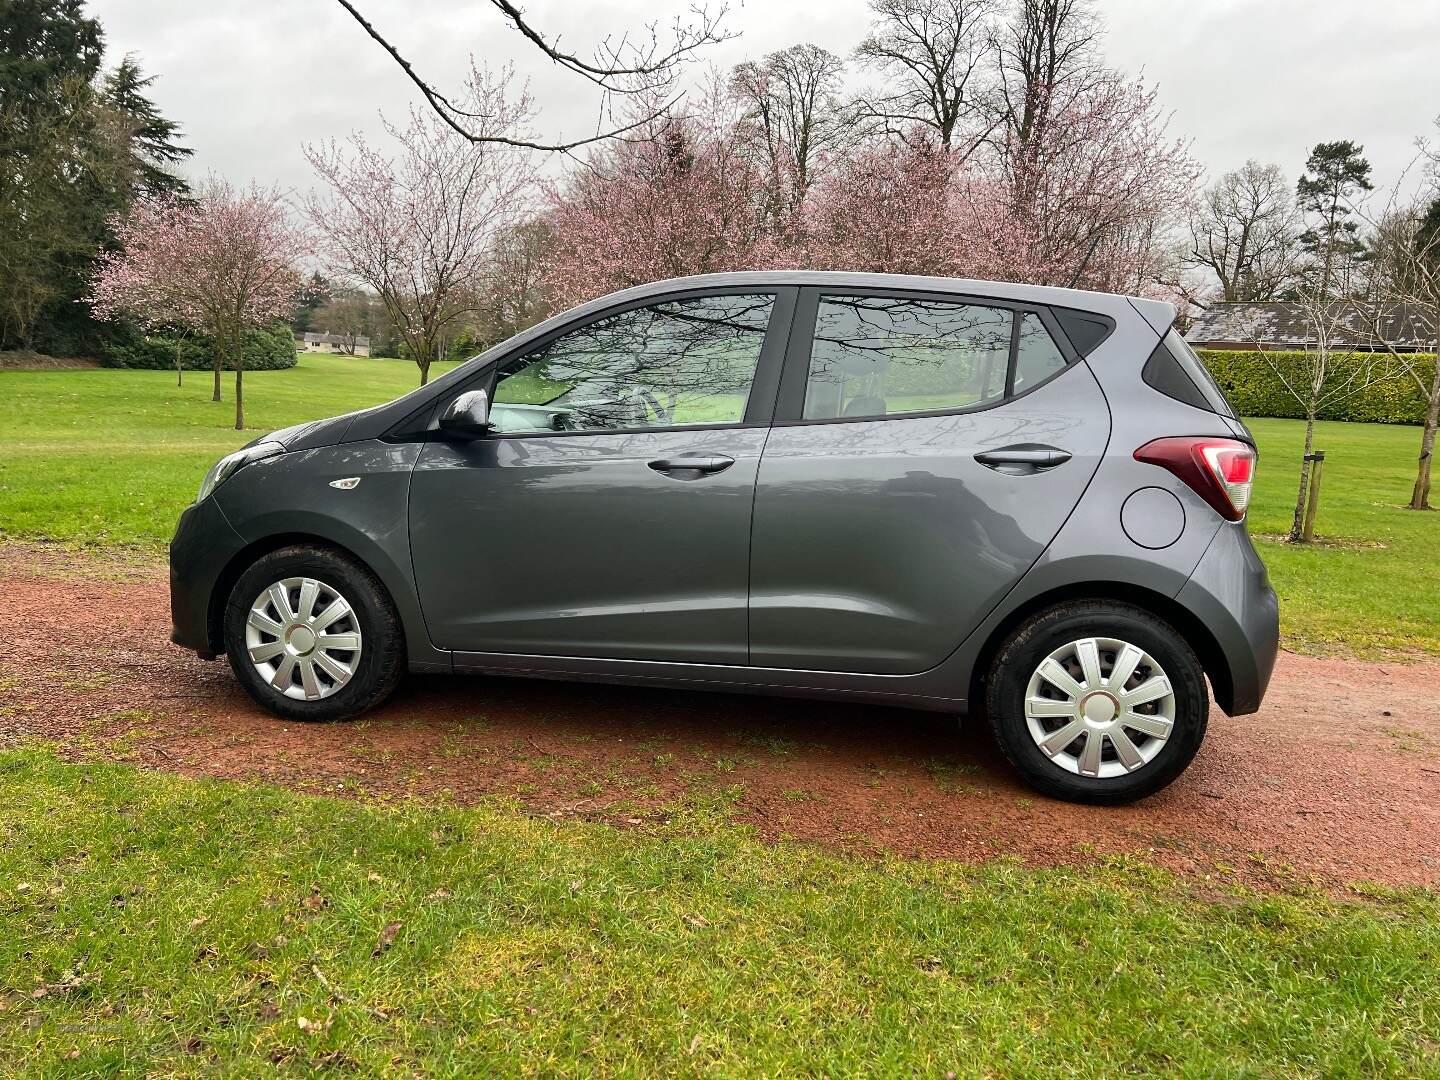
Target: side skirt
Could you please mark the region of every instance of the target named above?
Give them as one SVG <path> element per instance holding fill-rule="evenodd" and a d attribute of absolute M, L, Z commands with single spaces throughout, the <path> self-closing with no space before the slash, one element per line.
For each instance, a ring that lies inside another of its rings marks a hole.
<path fill-rule="evenodd" d="M 455 673 L 648 686 L 686 690 L 785 696 L 825 700 L 850 700 L 936 712 L 963 713 L 968 709 L 965 698 L 937 695 L 916 686 L 916 676 L 857 675 L 844 673 L 665 662 L 514 654 L 455 652 L 452 659 Z"/>

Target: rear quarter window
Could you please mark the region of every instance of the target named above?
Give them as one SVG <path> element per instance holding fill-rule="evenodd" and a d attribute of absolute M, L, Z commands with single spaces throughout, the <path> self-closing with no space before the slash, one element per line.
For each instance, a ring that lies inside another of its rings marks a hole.
<path fill-rule="evenodd" d="M 1143 368 L 1142 377 L 1148 385 L 1175 400 L 1231 418 L 1238 418 L 1234 409 L 1208 370 L 1198 356 L 1175 330 L 1171 329 L 1160 342 Z"/>

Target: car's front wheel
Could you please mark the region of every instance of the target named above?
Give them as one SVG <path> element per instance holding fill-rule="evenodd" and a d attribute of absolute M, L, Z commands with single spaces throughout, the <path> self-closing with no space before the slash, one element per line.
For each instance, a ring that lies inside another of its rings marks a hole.
<path fill-rule="evenodd" d="M 367 569 L 339 553 L 324 548 L 298 545 L 281 548 L 260 558 L 239 577 L 231 591 L 224 614 L 223 630 L 227 656 L 236 676 L 253 699 L 271 711 L 291 719 L 309 721 L 345 719 L 367 710 L 390 694 L 404 671 L 404 632 L 384 586 Z"/>
<path fill-rule="evenodd" d="M 1114 602 L 1090 601 L 1064 604 L 1031 617 L 1007 638 L 990 667 L 986 699 L 987 710 L 1000 748 L 1031 785 L 1056 798 L 1089 803 L 1123 803 L 1146 796 L 1170 784 L 1192 761 L 1205 734 L 1209 704 L 1202 667 L 1186 640 L 1169 624 L 1138 607 Z"/>

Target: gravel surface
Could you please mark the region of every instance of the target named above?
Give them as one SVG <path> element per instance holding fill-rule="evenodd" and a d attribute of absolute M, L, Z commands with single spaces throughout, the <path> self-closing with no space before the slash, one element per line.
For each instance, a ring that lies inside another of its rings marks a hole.
<path fill-rule="evenodd" d="M 768 838 L 789 837 L 843 849 L 974 860 L 1009 857 L 1030 865 L 1075 864 L 1130 853 L 1198 878 L 1339 889 L 1358 880 L 1394 885 L 1440 884 L 1440 662 L 1374 663 L 1283 654 L 1261 713 L 1232 719 L 1214 710 L 1206 743 L 1189 771 L 1173 787 L 1130 808 L 1088 808 L 1059 803 L 1032 793 L 1015 780 L 979 725 L 961 729 L 952 718 L 869 706 L 483 678 L 413 677 L 380 710 L 351 723 L 310 726 L 271 718 L 246 699 L 225 663 L 205 663 L 171 645 L 164 566 L 15 543 L 0 550 L 0 746 L 31 738 L 51 740 L 70 756 L 100 755 L 182 773 L 268 781 L 305 790 L 378 797 L 513 798 L 532 814 L 605 820 L 629 828 L 698 801 L 725 806 Z"/>

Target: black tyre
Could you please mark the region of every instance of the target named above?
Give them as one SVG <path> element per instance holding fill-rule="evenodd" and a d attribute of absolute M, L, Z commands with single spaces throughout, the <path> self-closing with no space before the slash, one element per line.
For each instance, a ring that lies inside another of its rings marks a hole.
<path fill-rule="evenodd" d="M 1112 804 L 1128 802 L 1156 792 L 1178 777 L 1196 755 L 1207 726 L 1209 703 L 1202 667 L 1184 638 L 1169 624 L 1137 606 L 1105 601 L 1081 601 L 1062 604 L 1031 617 L 1010 635 L 993 659 L 987 678 L 986 707 L 1000 749 L 1031 785 L 1047 795 L 1073 802 Z"/>
<path fill-rule="evenodd" d="M 282 548 L 260 558 L 240 576 L 230 593 L 222 621 L 226 653 L 236 677 L 255 701 L 274 713 L 293 720 L 324 721 L 350 718 L 385 700 L 403 675 L 405 650 L 403 629 L 385 588 L 369 570 L 349 558 L 328 549 L 299 545 Z"/>

